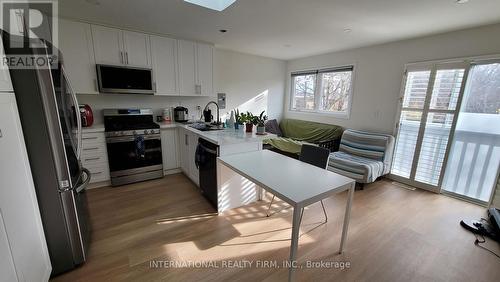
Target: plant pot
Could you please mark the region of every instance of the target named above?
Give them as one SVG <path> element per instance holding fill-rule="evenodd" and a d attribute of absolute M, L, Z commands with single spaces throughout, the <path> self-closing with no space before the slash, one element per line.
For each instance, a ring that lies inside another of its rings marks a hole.
<path fill-rule="evenodd" d="M 260 134 L 264 134 L 265 132 L 265 126 L 257 126 L 257 133 Z"/>
<path fill-rule="evenodd" d="M 246 132 L 252 132 L 253 130 L 253 125 L 252 123 L 248 123 L 244 126 L 246 126 Z"/>

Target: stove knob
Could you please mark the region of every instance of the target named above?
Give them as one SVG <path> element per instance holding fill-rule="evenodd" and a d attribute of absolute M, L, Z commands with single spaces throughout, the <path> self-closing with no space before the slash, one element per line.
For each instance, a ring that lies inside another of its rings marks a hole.
<path fill-rule="evenodd" d="M 148 130 L 144 130 L 144 134 L 148 134 Z"/>
<path fill-rule="evenodd" d="M 138 134 L 137 133 L 135 130 L 131 133 L 134 135 Z"/>

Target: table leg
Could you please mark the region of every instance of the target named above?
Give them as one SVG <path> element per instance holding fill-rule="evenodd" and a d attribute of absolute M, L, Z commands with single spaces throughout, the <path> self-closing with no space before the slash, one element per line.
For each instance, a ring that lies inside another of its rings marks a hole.
<path fill-rule="evenodd" d="M 293 211 L 292 234 L 291 238 L 290 257 L 289 277 L 288 281 L 294 281 L 295 279 L 295 268 L 298 245 L 298 243 L 300 224 L 301 212 L 302 208 L 296 206 Z"/>
<path fill-rule="evenodd" d="M 355 182 L 354 182 L 349 189 L 347 200 L 345 213 L 341 240 L 339 253 L 341 254 L 344 250 L 347 238 L 348 227 L 350 219 L 351 208 L 355 189 Z"/>

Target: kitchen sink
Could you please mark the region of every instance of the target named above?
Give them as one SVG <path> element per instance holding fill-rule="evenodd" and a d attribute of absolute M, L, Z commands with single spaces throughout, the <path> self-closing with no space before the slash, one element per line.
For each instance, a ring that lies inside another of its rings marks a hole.
<path fill-rule="evenodd" d="M 210 131 L 223 130 L 224 128 L 219 126 L 202 123 L 195 123 L 191 125 L 189 125 L 189 126 L 198 130 L 203 131 Z"/>

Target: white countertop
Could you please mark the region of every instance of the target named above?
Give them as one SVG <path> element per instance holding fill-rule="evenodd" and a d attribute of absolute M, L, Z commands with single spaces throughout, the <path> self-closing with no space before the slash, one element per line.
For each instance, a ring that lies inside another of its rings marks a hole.
<path fill-rule="evenodd" d="M 90 127 L 83 127 L 82 130 L 83 133 L 93 133 L 104 132 L 105 130 L 104 124 L 95 124 Z"/>
<path fill-rule="evenodd" d="M 228 128 L 221 130 L 205 131 L 201 131 L 191 127 L 187 124 L 177 123 L 173 122 L 171 123 L 157 123 L 160 125 L 160 129 L 166 129 L 179 127 L 194 133 L 207 140 L 215 144 L 219 145 L 236 144 L 250 142 L 260 142 L 264 139 L 275 137 L 275 134 L 257 135 L 254 127 L 254 132 L 250 133 L 246 133 L 243 128 L 236 130 L 233 128 Z"/>
<path fill-rule="evenodd" d="M 233 128 L 227 128 L 222 130 L 206 131 L 201 131 L 193 128 L 186 124 L 171 122 L 172 123 L 159 122 L 160 129 L 167 129 L 182 128 L 188 130 L 213 143 L 219 145 L 236 144 L 250 142 L 260 142 L 264 139 L 275 137 L 275 135 L 269 133 L 265 135 L 257 135 L 254 127 L 254 132 L 250 133 L 246 133 L 241 127 L 238 131 Z M 94 124 L 92 127 L 83 127 L 83 133 L 93 133 L 104 132 L 104 124 Z"/>
<path fill-rule="evenodd" d="M 228 128 L 221 130 L 205 131 L 201 131 L 193 128 L 188 125 L 178 125 L 178 126 L 190 131 L 211 142 L 218 145 L 223 145 L 244 143 L 251 142 L 260 142 L 264 139 L 275 137 L 275 135 L 271 134 L 261 135 L 257 135 L 254 127 L 254 132 L 250 133 L 246 133 L 243 129 L 236 130 L 233 128 Z"/>

